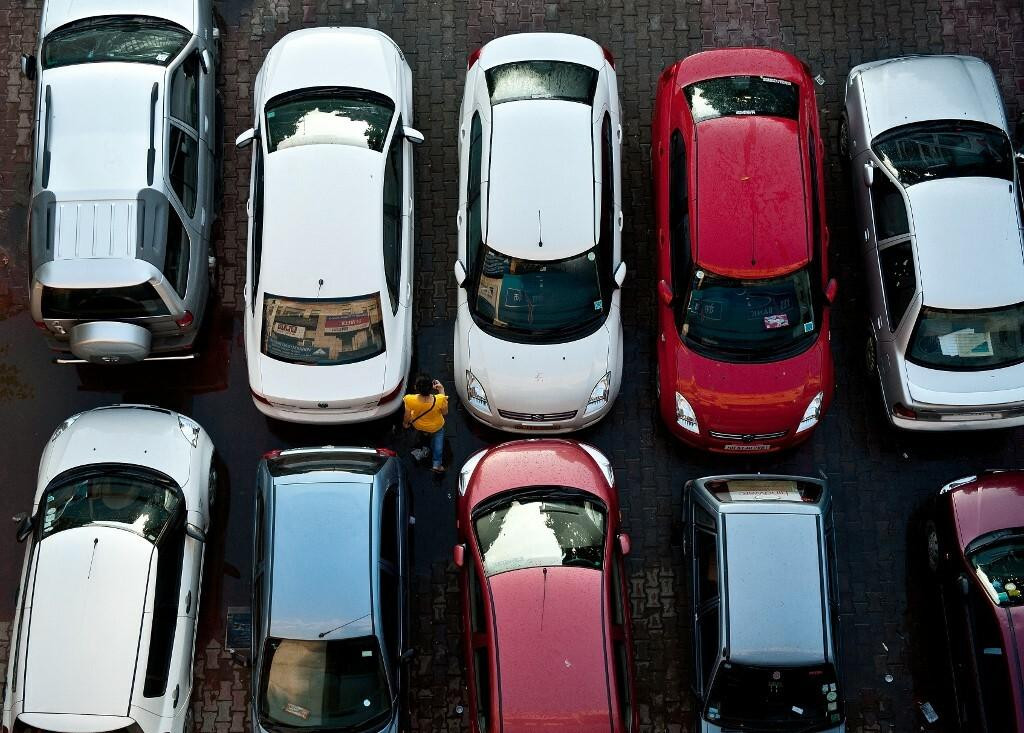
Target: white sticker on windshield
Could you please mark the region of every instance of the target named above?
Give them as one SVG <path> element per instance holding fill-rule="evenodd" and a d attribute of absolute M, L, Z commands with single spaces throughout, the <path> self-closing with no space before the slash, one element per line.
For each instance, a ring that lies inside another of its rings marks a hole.
<path fill-rule="evenodd" d="M 595 253 L 590 251 L 587 255 L 587 260 L 593 262 L 596 258 Z"/>
<path fill-rule="evenodd" d="M 789 325 L 788 315 L 784 314 L 774 314 L 772 315 L 764 316 L 763 320 L 765 329 L 771 330 L 785 327 Z"/>
<path fill-rule="evenodd" d="M 285 704 L 283 710 L 293 716 L 306 720 L 310 719 L 310 710 L 299 705 L 290 702 Z"/>
<path fill-rule="evenodd" d="M 157 61 L 161 63 L 165 61 L 168 57 L 168 53 L 158 53 L 155 57 Z"/>
<path fill-rule="evenodd" d="M 815 322 L 811 321 L 803 324 L 803 331 L 806 333 L 812 332 L 814 328 L 814 323 Z"/>
<path fill-rule="evenodd" d="M 362 657 L 371 657 L 374 655 L 373 654 L 372 650 L 366 650 L 361 653 Z"/>
<path fill-rule="evenodd" d="M 276 116 L 276 110 L 272 110 L 266 113 L 269 120 Z"/>
<path fill-rule="evenodd" d="M 795 705 L 791 707 L 791 710 L 798 715 L 802 715 L 804 714 L 804 710 L 803 709 Z"/>
<path fill-rule="evenodd" d="M 596 300 L 593 305 L 595 311 L 601 311 L 603 308 L 603 300 Z"/>

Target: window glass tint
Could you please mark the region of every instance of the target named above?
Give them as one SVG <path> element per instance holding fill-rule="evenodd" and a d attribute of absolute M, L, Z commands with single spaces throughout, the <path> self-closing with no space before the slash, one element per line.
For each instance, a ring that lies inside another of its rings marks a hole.
<path fill-rule="evenodd" d="M 55 288 L 47 287 L 43 288 L 41 308 L 43 317 L 49 319 L 92 320 L 137 318 L 170 315 L 167 306 L 149 282 L 133 286 L 109 288 Z"/>
<path fill-rule="evenodd" d="M 954 177 L 993 177 L 1013 181 L 1013 153 L 1009 139 L 1002 130 L 982 123 L 963 121 L 931 121 L 894 128 L 876 137 L 872 144 L 873 150 L 905 187 L 929 180 Z"/>
<path fill-rule="evenodd" d="M 617 551 L 612 562 L 610 582 L 612 620 L 613 624 L 620 626 L 624 624 L 626 615 L 625 610 L 626 597 L 623 589 L 622 560 Z"/>
<path fill-rule="evenodd" d="M 261 679 L 262 683 L 259 702 L 260 724 L 281 725 L 288 728 L 358 730 L 381 724 L 391 717 L 391 702 L 379 645 L 374 636 L 343 640 L 313 641 L 270 638 L 266 643 Z"/>
<path fill-rule="evenodd" d="M 264 185 L 264 166 L 262 144 L 257 140 L 255 146 L 253 169 L 254 184 L 252 235 L 252 265 L 251 300 L 253 309 L 255 311 L 262 256 L 263 207 Z"/>
<path fill-rule="evenodd" d="M 392 141 L 385 165 L 383 193 L 383 249 L 385 276 L 393 312 L 397 311 L 400 285 L 402 250 L 402 180 L 403 164 L 402 153 L 403 139 L 397 135 Z"/>
<path fill-rule="evenodd" d="M 507 501 L 473 521 L 483 559 L 484 569 L 487 576 L 523 568 L 549 566 L 574 566 L 600 570 L 603 564 L 605 525 L 604 509 L 593 502 L 577 498 L 534 497 L 524 496 Z"/>
<path fill-rule="evenodd" d="M 380 608 L 382 628 L 382 632 L 388 658 L 392 667 L 396 664 L 402 652 L 400 648 L 400 600 L 398 575 L 393 570 L 382 567 L 380 573 Z"/>
<path fill-rule="evenodd" d="M 193 128 L 198 130 L 198 80 L 200 72 L 199 54 L 197 50 L 191 54 L 181 63 L 172 76 L 170 96 L 170 112 L 172 116 Z"/>
<path fill-rule="evenodd" d="M 471 631 L 474 633 L 483 633 L 487 627 L 483 596 L 483 589 L 481 580 L 475 567 L 471 567 L 468 571 L 467 579 L 469 592 Z"/>
<path fill-rule="evenodd" d="M 186 293 L 190 255 L 190 242 L 187 231 L 174 208 L 168 206 L 167 231 L 165 243 L 165 261 L 163 271 L 165 278 L 174 288 L 178 295 L 184 298 Z"/>
<path fill-rule="evenodd" d="M 77 64 L 115 61 L 149 63 L 167 66 L 187 43 L 190 35 L 185 29 L 169 21 L 143 16 L 104 16 L 90 18 L 68 24 L 50 33 L 44 41 L 41 61 L 44 69 Z"/>
<path fill-rule="evenodd" d="M 179 609 L 183 551 L 186 534 L 182 525 L 178 524 L 176 528 L 162 537 L 157 549 L 157 565 L 150 642 L 143 691 L 144 697 L 158 697 L 165 694 L 168 680 L 176 630 L 180 613 L 184 613 L 184 609 Z"/>
<path fill-rule="evenodd" d="M 599 273 L 602 292 L 610 292 L 612 288 L 612 270 L 614 266 L 614 240 L 616 224 L 616 217 L 614 193 L 614 182 L 613 139 L 610 115 L 605 113 L 602 129 L 602 145 L 601 172 L 602 170 L 600 228 L 598 240 L 598 248 L 605 268 Z"/>
<path fill-rule="evenodd" d="M 700 615 L 698 626 L 702 683 L 706 685 L 710 679 L 720 651 L 719 604 L 715 605 Z"/>
<path fill-rule="evenodd" d="M 753 76 L 730 76 L 697 82 L 683 89 L 695 123 L 720 117 L 740 115 L 762 115 L 798 119 L 798 86 L 788 81 L 771 77 Z"/>
<path fill-rule="evenodd" d="M 385 341 L 379 292 L 367 295 L 341 299 L 311 299 L 289 298 L 268 294 L 264 298 L 263 326 L 260 350 L 267 356 L 290 363 L 313 365 L 333 365 L 357 362 L 374 357 L 385 351 Z"/>
<path fill-rule="evenodd" d="M 350 90 L 308 90 L 297 95 L 289 95 L 281 101 L 273 100 L 269 103 L 266 113 L 268 148 L 269 153 L 288 148 L 314 144 L 334 144 L 365 148 L 379 152 L 383 149 L 394 111 L 394 103 L 384 96 L 370 92 Z"/>
<path fill-rule="evenodd" d="M 1024 532 L 1017 530 L 1000 530 L 973 541 L 969 559 L 982 586 L 989 595 L 993 603 L 1000 606 L 1014 606 L 1024 604 Z"/>
<path fill-rule="evenodd" d="M 719 593 L 719 572 L 716 536 L 701 529 L 694 529 L 694 550 L 697 568 L 697 604 L 701 605 L 718 597 Z"/>
<path fill-rule="evenodd" d="M 1001 308 L 981 310 L 951 310 L 923 307 L 917 321 L 907 357 L 913 362 L 928 367 L 953 370 L 987 369 L 1007 366 L 1024 361 L 1024 303 Z"/>
<path fill-rule="evenodd" d="M 617 640 L 614 644 L 615 676 L 616 688 L 619 706 L 619 711 L 622 722 L 627 731 L 632 730 L 632 704 L 629 681 L 629 670 L 628 653 L 624 640 Z"/>
<path fill-rule="evenodd" d="M 879 253 L 883 288 L 887 307 L 890 330 L 895 330 L 916 293 L 916 278 L 911 243 L 907 241 L 882 249 Z"/>
<path fill-rule="evenodd" d="M 1008 657 L 1002 634 L 991 606 L 972 584 L 970 594 L 965 600 L 968 605 L 968 622 L 971 626 L 969 639 L 973 642 L 973 653 L 978 675 L 977 685 L 989 733 L 1014 730 L 1016 723 L 1013 699 L 1013 692 L 1009 665 L 1013 663 Z M 1008 654 L 1016 654 L 1011 647 Z"/>
<path fill-rule="evenodd" d="M 195 213 L 196 203 L 196 190 L 198 174 L 198 144 L 196 138 L 184 130 L 172 124 L 170 128 L 168 151 L 168 169 L 171 186 L 187 214 L 191 216 Z"/>
<path fill-rule="evenodd" d="M 510 63 L 497 66 L 487 70 L 486 77 L 492 105 L 510 101 L 546 99 L 563 100 L 591 104 L 598 79 L 598 70 L 575 63 L 559 61 L 543 61 L 535 60 Z"/>
<path fill-rule="evenodd" d="M 690 224 L 688 206 L 688 183 L 685 144 L 679 131 L 675 130 L 672 134 L 670 144 L 669 179 L 669 228 L 673 287 L 682 289 L 689 280 L 691 255 Z M 682 303 L 681 297 L 677 302 Z"/>
<path fill-rule="evenodd" d="M 874 178 L 870 189 L 875 229 L 876 239 L 880 241 L 910 232 L 906 206 L 901 193 L 895 184 L 883 173 L 878 171 Z"/>
<path fill-rule="evenodd" d="M 773 721 L 773 728 L 780 730 L 819 730 L 818 726 L 838 724 L 844 717 L 842 695 L 834 668 L 831 664 L 799 667 L 759 667 L 723 662 L 719 667 L 707 698 L 705 717 L 708 721 L 725 728 L 746 728 L 754 722 Z"/>
<path fill-rule="evenodd" d="M 491 697 L 491 690 L 489 672 L 489 651 L 487 647 L 479 647 L 474 650 L 473 657 L 473 668 L 476 697 L 477 724 L 480 733 L 487 733 L 489 729 Z"/>
<path fill-rule="evenodd" d="M 479 113 L 475 113 L 472 120 L 470 138 L 467 201 L 467 268 L 471 273 L 475 270 L 482 240 L 482 215 L 481 208 L 483 203 L 481 198 L 482 154 L 482 128 Z"/>

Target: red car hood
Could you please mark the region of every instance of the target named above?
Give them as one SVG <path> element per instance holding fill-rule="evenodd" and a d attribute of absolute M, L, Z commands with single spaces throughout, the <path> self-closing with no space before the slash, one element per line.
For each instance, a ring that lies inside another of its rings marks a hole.
<path fill-rule="evenodd" d="M 996 530 L 1024 526 L 1024 484 L 1019 473 L 1014 471 L 1003 474 L 997 473 L 985 476 L 982 480 L 964 486 L 953 492 L 952 501 L 957 527 L 957 533 L 963 550 L 972 541 L 983 535 Z"/>
<path fill-rule="evenodd" d="M 676 390 L 688 400 L 695 411 L 701 431 L 711 430 L 728 433 L 747 434 L 795 430 L 809 403 L 818 392 L 826 392 L 822 412 L 826 409 L 831 398 L 831 385 L 823 386 L 824 360 L 829 357 L 827 336 L 822 332 L 810 348 L 795 357 L 771 363 L 728 363 L 705 358 L 682 346 L 676 350 Z"/>

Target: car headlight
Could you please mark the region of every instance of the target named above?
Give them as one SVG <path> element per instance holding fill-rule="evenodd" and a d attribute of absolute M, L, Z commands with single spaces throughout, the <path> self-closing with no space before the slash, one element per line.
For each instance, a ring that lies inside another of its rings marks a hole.
<path fill-rule="evenodd" d="M 487 397 L 481 383 L 468 369 L 466 373 L 467 381 L 467 396 L 469 404 L 478 410 L 489 415 L 491 414 Z"/>
<path fill-rule="evenodd" d="M 823 392 L 819 392 L 809 403 L 796 429 L 796 433 L 800 433 L 813 427 L 818 423 L 820 415 L 823 398 Z"/>
<path fill-rule="evenodd" d="M 584 416 L 590 415 L 602 409 L 608 402 L 610 393 L 611 373 L 607 372 L 601 379 L 594 388 L 586 404 L 584 412 Z"/>
<path fill-rule="evenodd" d="M 200 431 L 200 427 L 196 422 L 182 415 L 178 415 L 178 422 L 180 431 L 183 436 L 193 447 L 197 447 Z"/>
<path fill-rule="evenodd" d="M 699 433 L 699 428 L 695 412 L 689 402 L 679 393 L 675 392 L 676 416 L 676 421 L 679 426 L 693 433 Z"/>

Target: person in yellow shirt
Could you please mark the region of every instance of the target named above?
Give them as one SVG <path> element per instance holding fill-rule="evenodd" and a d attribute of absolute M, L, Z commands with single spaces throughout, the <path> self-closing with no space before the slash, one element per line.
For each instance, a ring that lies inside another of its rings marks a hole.
<path fill-rule="evenodd" d="M 428 376 L 420 374 L 416 379 L 414 385 L 415 392 L 407 395 L 403 398 L 404 406 L 403 427 L 407 428 L 414 427 L 429 444 L 432 457 L 432 468 L 435 473 L 442 473 L 446 470 L 442 464 L 445 417 L 448 412 L 448 399 L 443 386 L 438 380 L 431 380 Z"/>

